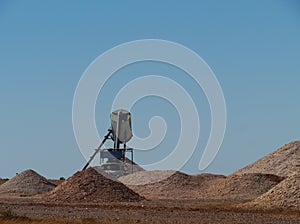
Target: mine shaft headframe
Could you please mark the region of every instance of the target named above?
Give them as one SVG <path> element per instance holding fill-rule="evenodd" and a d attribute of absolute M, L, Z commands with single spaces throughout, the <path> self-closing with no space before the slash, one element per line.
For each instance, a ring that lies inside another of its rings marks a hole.
<path fill-rule="evenodd" d="M 109 149 L 105 149 L 110 152 L 121 151 L 122 151 L 123 155 L 123 160 L 125 159 L 126 147 L 126 143 L 132 138 L 133 134 L 132 135 L 131 118 L 131 114 L 127 110 L 119 109 L 120 110 L 113 111 L 110 116 L 111 122 L 111 126 L 108 130 L 108 132 L 104 137 L 104 138 L 99 146 L 92 155 L 87 163 L 83 168 L 82 170 L 85 170 L 90 164 L 95 157 L 98 152 L 100 152 L 101 149 L 104 144 L 108 139 L 112 139 L 114 142 L 114 148 Z M 124 146 L 121 150 L 120 145 L 121 144 L 125 145 Z M 132 149 L 127 149 L 131 151 L 133 158 L 133 154 Z"/>

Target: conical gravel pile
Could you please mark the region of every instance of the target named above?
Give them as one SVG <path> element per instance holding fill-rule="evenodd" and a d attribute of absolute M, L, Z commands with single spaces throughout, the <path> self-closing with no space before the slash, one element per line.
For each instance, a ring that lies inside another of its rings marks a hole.
<path fill-rule="evenodd" d="M 49 201 L 55 202 L 70 203 L 88 203 L 111 202 L 134 201 L 139 201 L 145 199 L 127 187 L 123 184 L 119 182 L 106 177 L 99 172 L 92 168 L 88 168 L 87 170 L 77 172 L 71 177 L 52 191 L 46 194 L 44 198 Z"/>
<path fill-rule="evenodd" d="M 32 195 L 44 193 L 49 191 L 55 188 L 57 186 L 56 185 L 50 182 L 44 177 L 40 175 L 34 171 L 30 169 L 22 172 L 0 186 L 0 194 L 13 194 L 28 195 Z"/>

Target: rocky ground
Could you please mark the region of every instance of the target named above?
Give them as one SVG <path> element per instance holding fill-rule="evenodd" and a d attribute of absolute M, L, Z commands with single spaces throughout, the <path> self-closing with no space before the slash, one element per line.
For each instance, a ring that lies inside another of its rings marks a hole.
<path fill-rule="evenodd" d="M 100 220 L 113 223 L 141 223 L 145 222 L 158 223 L 205 223 L 224 224 L 226 223 L 247 224 L 253 223 L 258 224 L 262 223 L 277 224 L 295 224 L 300 223 L 300 217 L 299 212 L 291 210 L 287 212 L 276 210 L 263 211 L 257 210 L 235 208 L 233 204 L 214 201 L 188 200 L 148 200 L 141 202 L 112 203 L 80 204 L 71 204 L 67 203 L 61 204 L 54 204 L 41 202 L 37 196 L 36 198 L 20 198 L 0 199 L 0 214 L 8 213 L 12 217 L 25 217 L 43 219 L 49 219 L 88 220 Z"/>

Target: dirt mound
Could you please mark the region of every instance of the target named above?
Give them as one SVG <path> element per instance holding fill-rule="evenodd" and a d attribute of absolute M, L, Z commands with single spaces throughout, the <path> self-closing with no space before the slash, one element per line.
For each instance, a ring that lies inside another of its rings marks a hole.
<path fill-rule="evenodd" d="M 275 175 L 267 174 L 243 174 L 241 175 L 231 175 L 224 179 L 218 181 L 211 185 L 208 190 L 207 197 L 215 199 L 246 200 L 253 199 L 265 193 L 283 180 L 283 178 Z"/>
<path fill-rule="evenodd" d="M 142 171 L 131 174 L 118 178 L 119 181 L 127 185 L 142 185 L 149 184 L 153 183 L 158 182 L 167 178 L 176 172 L 177 171 L 168 170 L 166 171 L 156 170 L 154 171 Z"/>
<path fill-rule="evenodd" d="M 134 201 L 139 201 L 143 199 L 143 198 L 120 182 L 114 181 L 106 177 L 92 168 L 88 168 L 87 170 L 77 172 L 73 176 L 69 178 L 64 182 L 52 191 L 45 195 L 45 199 L 49 201 L 59 202 L 78 203 L 93 202 L 91 203 L 106 202 L 111 202 Z"/>
<path fill-rule="evenodd" d="M 239 175 L 245 173 L 259 173 L 272 174 L 284 177 L 287 177 L 298 172 L 300 168 L 300 141 L 296 141 L 285 145 L 274 152 L 245 167 L 241 169 L 233 174 Z"/>
<path fill-rule="evenodd" d="M 144 169 L 140 166 L 126 157 L 125 160 L 124 164 L 125 168 L 125 170 L 129 171 L 127 172 L 129 173 L 133 173 L 141 171 L 144 171 Z"/>
<path fill-rule="evenodd" d="M 221 175 L 203 174 L 191 176 L 177 171 L 143 171 L 145 172 L 140 172 L 123 177 L 119 178 L 119 180 L 127 184 L 127 186 L 134 190 L 134 191 L 147 198 L 168 199 L 172 199 L 176 198 L 183 199 L 188 199 L 203 198 L 205 194 L 204 193 L 205 191 L 212 182 L 225 177 Z M 135 185 L 138 184 L 144 183 L 148 181 L 148 184 L 140 185 Z"/>
<path fill-rule="evenodd" d="M 0 179 L 0 185 L 1 185 L 8 181 L 9 180 L 4 179 Z"/>
<path fill-rule="evenodd" d="M 126 157 L 124 162 L 122 165 L 121 161 L 107 162 L 103 163 L 99 166 L 93 166 L 93 168 L 101 173 L 106 177 L 112 179 L 112 180 L 116 180 L 120 177 L 125 176 L 129 174 L 132 174 L 137 172 L 144 171 L 144 169 L 140 166 Z"/>
<path fill-rule="evenodd" d="M 295 208 L 300 209 L 300 174 L 296 174 L 287 178 L 264 194 L 253 201 L 245 204 L 248 207 L 252 207 L 252 206 L 260 208 Z"/>
<path fill-rule="evenodd" d="M 145 171 L 119 178 L 121 182 L 126 183 L 127 186 L 146 198 L 171 199 L 175 198 L 186 199 L 197 199 L 230 200 L 239 200 L 237 201 L 253 199 L 263 194 L 283 180 L 283 178 L 275 175 L 267 174 L 251 174 L 233 175 L 226 177 L 222 175 L 208 174 L 188 175 L 180 172 L 168 171 Z M 144 182 L 148 180 L 152 183 L 141 185 L 136 185 Z"/>
<path fill-rule="evenodd" d="M 202 174 L 198 174 L 194 175 L 191 176 L 191 181 L 196 183 L 199 184 L 210 183 L 210 181 L 218 181 L 216 180 L 220 181 L 226 178 L 226 176 L 222 175 L 215 174 L 203 173 Z"/>
<path fill-rule="evenodd" d="M 22 172 L 0 186 L 0 194 L 13 194 L 28 195 L 32 195 L 44 193 L 49 191 L 56 187 L 56 185 L 50 182 L 45 178 L 34 171 L 29 169 Z"/>

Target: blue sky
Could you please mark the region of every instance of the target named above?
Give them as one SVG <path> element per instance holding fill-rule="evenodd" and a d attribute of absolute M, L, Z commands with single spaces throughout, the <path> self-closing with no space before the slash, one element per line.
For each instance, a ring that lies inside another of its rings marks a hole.
<path fill-rule="evenodd" d="M 1 113 L 0 138 L 0 177 L 10 177 L 23 170 L 31 168 L 48 177 L 53 178 L 70 175 L 81 168 L 85 162 L 77 146 L 72 127 L 72 103 L 75 90 L 80 77 L 91 62 L 102 53 L 118 44 L 139 39 L 152 38 L 174 41 L 186 46 L 198 53 L 212 68 L 222 87 L 226 101 L 228 117 L 226 134 L 218 156 L 204 172 L 210 172 L 227 174 L 271 152 L 285 143 L 299 139 L 300 115 L 299 95 L 300 69 L 300 4 L 294 0 L 235 1 L 148 1 L 10 1 L 1 0 L 0 5 L 0 109 Z M 181 82 L 194 96 L 198 108 L 202 111 L 200 119 L 203 124 L 203 137 L 193 158 L 183 169 L 184 172 L 197 173 L 199 160 L 209 132 L 210 119 L 208 105 L 201 90 L 196 91 L 191 81 L 174 68 L 155 63 L 148 63 L 125 68 L 118 73 L 141 75 L 145 69 L 153 73 L 163 73 L 167 76 L 174 75 L 176 81 Z M 156 114 L 169 114 L 174 108 L 158 99 L 154 98 L 137 104 L 133 111 L 135 122 L 133 126 L 141 136 L 147 136 L 147 119 Z M 118 79 L 116 73 L 114 79 L 105 87 L 99 97 L 96 113 L 97 126 L 101 135 L 105 132 L 108 125 L 109 103 L 113 96 L 127 79 Z M 169 119 L 171 132 L 167 135 L 168 139 L 161 147 L 170 148 L 178 136 L 177 116 L 175 112 Z M 143 158 L 143 154 L 138 154 L 137 159 L 142 161 L 153 157 Z M 150 105 L 153 110 L 145 110 L 145 105 Z"/>

